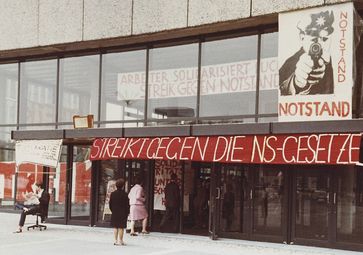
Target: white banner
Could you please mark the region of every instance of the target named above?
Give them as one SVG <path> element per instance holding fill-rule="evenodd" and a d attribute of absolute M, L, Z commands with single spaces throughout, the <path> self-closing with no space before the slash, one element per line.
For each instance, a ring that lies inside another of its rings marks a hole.
<path fill-rule="evenodd" d="M 204 66 L 201 68 L 201 95 L 222 94 L 226 93 L 247 92 L 256 91 L 256 60 L 243 61 Z M 149 71 L 149 92 L 148 96 L 152 99 L 159 98 L 182 97 L 197 96 L 197 84 L 198 72 L 197 67 L 192 67 L 188 68 L 183 68 L 159 70 Z M 117 85 L 118 100 L 136 100 L 145 98 L 145 72 L 133 72 L 131 73 L 119 73 Z M 265 58 L 261 60 L 261 65 L 260 90 L 267 90 L 278 89 L 278 71 L 277 58 L 273 57 L 271 58 Z"/>
<path fill-rule="evenodd" d="M 166 184 L 170 182 L 171 178 L 171 174 L 174 173 L 177 175 L 178 181 L 177 181 L 180 188 L 181 183 L 182 171 L 182 164 L 178 161 L 169 160 L 165 161 L 161 160 L 155 160 L 155 172 L 154 195 L 154 210 L 165 210 L 165 195 L 164 191 Z"/>
<path fill-rule="evenodd" d="M 337 5 L 279 14 L 279 85 L 280 89 L 279 98 L 279 121 L 301 121 L 352 119 L 352 89 L 354 82 L 353 76 L 354 14 L 353 3 Z"/>
<path fill-rule="evenodd" d="M 57 167 L 59 161 L 61 150 L 62 140 L 60 139 L 58 140 L 22 140 L 16 141 L 15 149 L 16 165 L 20 165 L 22 163 L 26 163 L 26 162 L 38 164 L 51 167 Z"/>

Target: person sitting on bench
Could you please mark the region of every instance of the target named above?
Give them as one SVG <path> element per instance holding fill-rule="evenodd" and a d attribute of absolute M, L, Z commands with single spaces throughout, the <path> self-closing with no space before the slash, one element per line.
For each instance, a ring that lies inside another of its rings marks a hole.
<path fill-rule="evenodd" d="M 30 208 L 24 207 L 22 212 L 20 218 L 18 229 L 15 233 L 21 233 L 24 225 L 25 221 L 27 215 L 36 215 L 37 213 L 41 214 L 41 218 L 42 222 L 44 221 L 47 214 L 48 207 L 50 198 L 49 194 L 46 190 L 42 188 L 42 183 L 37 183 L 36 186 L 36 195 L 38 196 L 39 200 L 39 204 L 37 205 L 31 206 Z"/>

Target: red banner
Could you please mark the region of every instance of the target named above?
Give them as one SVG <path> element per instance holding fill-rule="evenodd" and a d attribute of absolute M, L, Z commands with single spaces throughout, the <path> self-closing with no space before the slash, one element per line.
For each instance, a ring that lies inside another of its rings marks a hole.
<path fill-rule="evenodd" d="M 96 160 L 119 159 L 151 159 L 174 160 L 184 160 L 214 162 L 245 163 L 272 164 L 354 164 L 358 163 L 361 138 L 361 134 L 311 134 L 307 135 L 284 135 L 214 136 L 188 137 L 167 137 L 145 138 L 104 138 L 95 140 L 92 146 L 90 160 Z"/>

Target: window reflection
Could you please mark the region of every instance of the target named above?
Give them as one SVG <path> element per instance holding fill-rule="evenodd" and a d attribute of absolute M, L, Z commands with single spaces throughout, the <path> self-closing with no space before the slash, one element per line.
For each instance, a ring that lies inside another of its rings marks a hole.
<path fill-rule="evenodd" d="M 203 43 L 202 48 L 201 90 L 200 109 L 200 117 L 217 116 L 228 116 L 248 114 L 255 114 L 256 82 L 257 36 L 248 36 L 224 40 Z"/>
<path fill-rule="evenodd" d="M 261 35 L 261 50 L 260 73 L 259 96 L 259 114 L 277 114 L 278 96 L 278 83 L 279 79 L 278 72 L 278 32 L 274 33 L 270 33 Z M 277 117 L 266 119 L 269 121 L 276 121 Z M 263 119 L 258 120 L 263 122 Z"/>
<path fill-rule="evenodd" d="M 103 55 L 102 88 L 101 111 L 101 121 L 123 121 L 144 120 L 145 89 L 145 82 L 146 54 L 146 50 L 138 51 L 107 54 Z M 139 126 L 137 122 L 133 122 L 131 123 L 125 123 L 124 126 Z M 116 126 L 123 126 L 120 124 L 106 124 L 105 127 Z"/>
<path fill-rule="evenodd" d="M 160 48 L 150 50 L 150 68 L 148 86 L 149 86 L 148 93 L 149 97 L 148 102 L 148 118 L 159 119 L 166 119 L 176 117 L 181 118 L 192 118 L 196 116 L 197 89 L 198 67 L 198 44 L 190 44 L 188 45 Z"/>
<path fill-rule="evenodd" d="M 56 100 L 56 90 L 57 68 L 57 60 L 49 60 L 45 61 L 38 61 L 21 63 L 20 103 L 20 123 L 24 123 L 28 124 L 33 123 L 48 123 L 55 122 Z"/>
<path fill-rule="evenodd" d="M 98 54 L 93 56 L 89 56 L 70 58 L 61 59 L 60 64 L 60 80 L 59 111 L 59 121 L 64 122 L 71 122 L 73 115 L 82 115 L 93 114 L 96 121 L 98 118 L 98 101 L 99 67 L 99 58 Z"/>
<path fill-rule="evenodd" d="M 17 111 L 18 77 L 18 64 L 7 64 L 5 65 L 0 65 L 0 89 L 3 93 L 0 93 L 0 124 L 16 124 L 17 120 Z"/>

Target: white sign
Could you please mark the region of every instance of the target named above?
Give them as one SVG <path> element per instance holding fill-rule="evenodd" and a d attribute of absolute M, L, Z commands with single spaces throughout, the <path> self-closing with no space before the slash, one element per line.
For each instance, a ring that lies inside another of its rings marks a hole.
<path fill-rule="evenodd" d="M 16 165 L 20 165 L 22 163 L 28 162 L 56 168 L 60 159 L 62 141 L 61 139 L 59 140 L 24 140 L 16 141 L 15 149 Z"/>
<path fill-rule="evenodd" d="M 256 90 L 256 70 L 257 60 L 243 61 L 204 66 L 201 68 L 201 95 L 222 94 L 226 93 L 247 92 Z M 149 91 L 148 95 L 150 99 L 159 98 L 182 97 L 197 96 L 197 86 L 198 72 L 197 67 L 192 67 L 188 68 L 184 68 L 160 70 L 149 71 Z M 145 98 L 145 72 L 134 72 L 130 73 L 118 73 L 118 100 L 136 100 Z M 261 60 L 261 65 L 260 90 L 267 90 L 278 89 L 278 69 L 277 58 L 265 58 Z"/>
<path fill-rule="evenodd" d="M 103 220 L 105 219 L 105 215 L 108 214 L 112 214 L 111 210 L 110 209 L 109 204 L 112 191 L 113 192 L 117 190 L 116 184 L 116 180 L 109 180 L 107 184 L 107 191 L 105 199 L 105 201 L 103 213 Z"/>
<path fill-rule="evenodd" d="M 5 185 L 5 179 L 3 174 L 1 174 L 0 177 L 0 199 L 4 199 Z"/>
<path fill-rule="evenodd" d="M 353 74 L 354 19 L 353 2 L 339 5 L 322 7 L 287 13 L 279 14 L 279 105 L 278 109 L 279 115 L 279 121 L 299 121 L 352 119 L 352 88 L 354 83 Z"/>
<path fill-rule="evenodd" d="M 174 173 L 177 175 L 178 181 L 177 181 L 180 188 L 182 172 L 182 166 L 180 162 L 175 160 L 166 160 L 168 161 L 160 160 L 155 160 L 155 172 L 154 195 L 154 210 L 165 210 L 165 195 L 164 191 L 166 184 L 170 182 L 171 178 L 171 174 Z"/>

